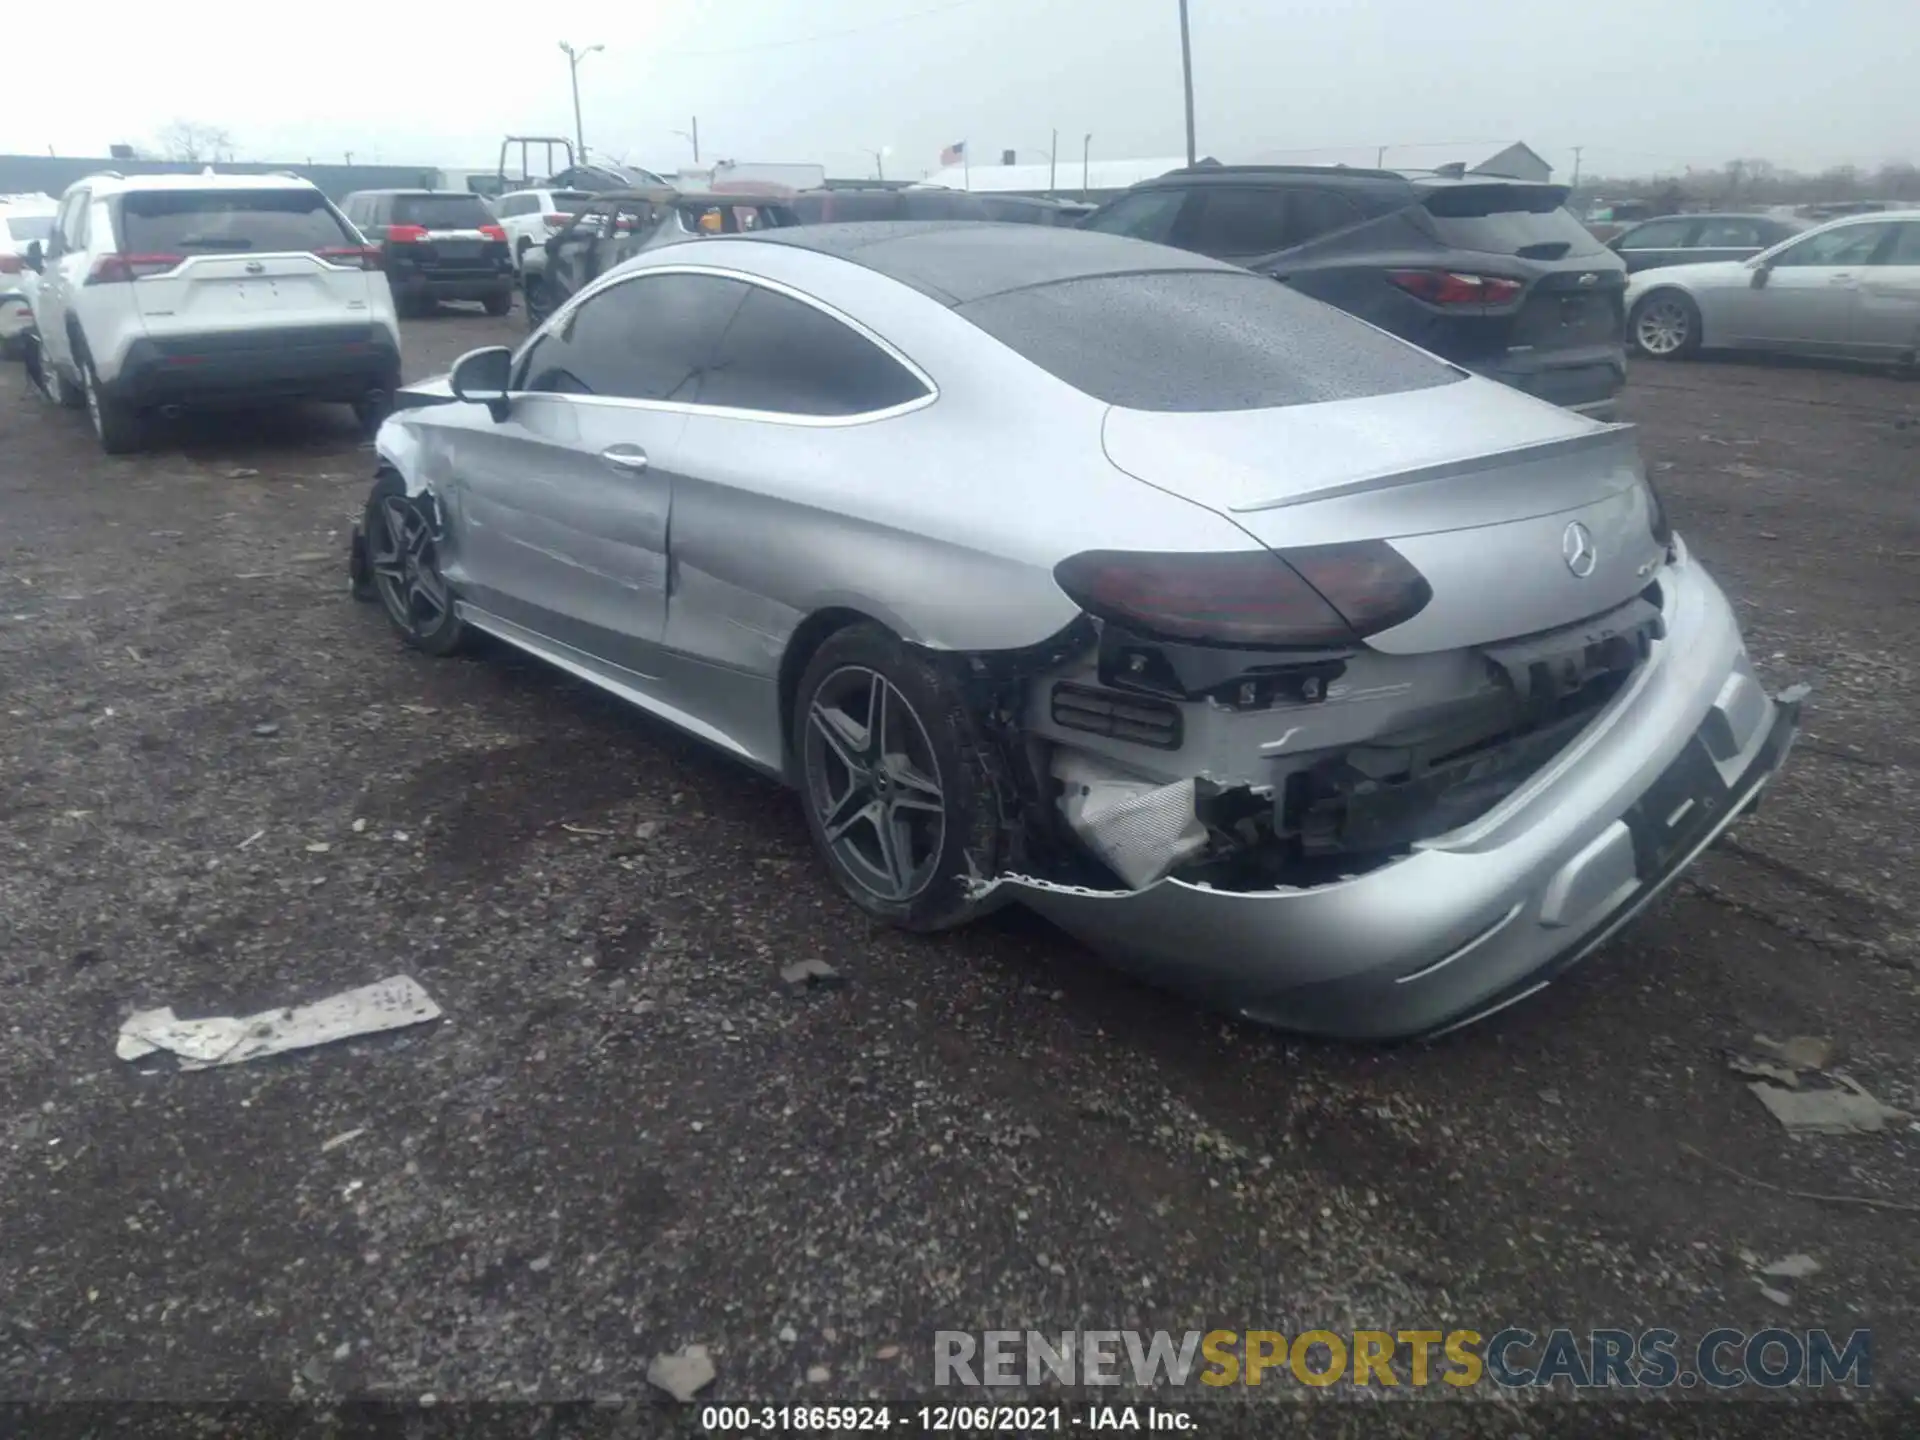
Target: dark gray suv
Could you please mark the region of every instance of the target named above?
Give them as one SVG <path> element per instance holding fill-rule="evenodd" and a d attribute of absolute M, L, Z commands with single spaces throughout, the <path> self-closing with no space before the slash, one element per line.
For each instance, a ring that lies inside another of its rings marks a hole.
<path fill-rule="evenodd" d="M 1612 418 L 1625 375 L 1624 264 L 1565 209 L 1566 187 L 1482 176 L 1408 173 L 1350 168 L 1201 165 L 1143 182 L 1086 217 L 1084 227 L 1174 245 L 1245 266 L 1358 316 L 1463 367 L 1596 418 Z"/>

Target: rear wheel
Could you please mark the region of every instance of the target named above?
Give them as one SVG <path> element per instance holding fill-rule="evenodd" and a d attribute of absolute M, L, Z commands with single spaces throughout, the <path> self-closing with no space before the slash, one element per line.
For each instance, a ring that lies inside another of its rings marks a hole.
<path fill-rule="evenodd" d="M 1702 321 L 1698 307 L 1691 297 L 1677 290 L 1657 290 L 1636 302 L 1629 320 L 1629 333 L 1638 352 L 1650 358 L 1663 359 L 1685 358 L 1697 352 L 1701 342 Z"/>
<path fill-rule="evenodd" d="M 791 737 L 809 829 L 840 885 L 867 912 L 910 930 L 931 931 L 963 922 L 975 911 L 967 893 L 970 877 L 995 874 L 999 832 L 997 798 L 969 713 L 948 678 L 884 629 L 868 623 L 835 633 L 815 653 L 799 685 Z"/>
<path fill-rule="evenodd" d="M 391 624 L 407 644 L 438 657 L 453 654 L 465 645 L 469 632 L 456 613 L 452 593 L 440 573 L 431 501 L 410 496 L 397 472 L 383 471 L 370 495 L 363 521 L 366 575 Z"/>
<path fill-rule="evenodd" d="M 104 392 L 90 357 L 81 356 L 83 400 L 94 432 L 104 452 L 110 455 L 125 455 L 139 451 L 145 443 L 146 429 L 143 418 L 138 411 Z"/>

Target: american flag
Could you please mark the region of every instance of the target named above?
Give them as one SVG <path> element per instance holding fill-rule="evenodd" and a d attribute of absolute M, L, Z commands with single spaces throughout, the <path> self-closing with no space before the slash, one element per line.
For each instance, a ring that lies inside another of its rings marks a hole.
<path fill-rule="evenodd" d="M 966 154 L 966 142 L 962 140 L 946 147 L 940 152 L 940 163 L 944 166 L 949 166 L 963 162 Z"/>

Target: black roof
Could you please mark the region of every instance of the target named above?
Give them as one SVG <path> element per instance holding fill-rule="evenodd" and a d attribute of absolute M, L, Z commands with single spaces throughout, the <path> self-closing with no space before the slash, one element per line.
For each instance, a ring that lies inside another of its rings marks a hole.
<path fill-rule="evenodd" d="M 997 294 L 1087 276 L 1176 271 L 1224 271 L 1239 274 L 1238 268 L 1192 253 L 1129 238 L 1072 228 L 977 221 L 887 221 L 824 224 L 757 231 L 725 238 L 786 245 L 832 255 L 895 279 L 950 307 Z"/>

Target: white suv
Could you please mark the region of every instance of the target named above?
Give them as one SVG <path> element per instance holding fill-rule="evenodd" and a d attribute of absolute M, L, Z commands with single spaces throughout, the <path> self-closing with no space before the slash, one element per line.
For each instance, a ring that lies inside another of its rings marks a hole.
<path fill-rule="evenodd" d="M 528 251 L 543 246 L 549 236 L 556 233 L 594 197 L 589 191 L 537 189 L 511 192 L 501 195 L 489 203 L 506 234 L 516 270 L 521 270 Z"/>
<path fill-rule="evenodd" d="M 399 376 L 399 334 L 390 290 L 376 253 L 315 185 L 292 175 L 218 175 L 209 170 L 201 175 L 91 176 L 66 189 L 48 241 L 28 248 L 25 262 L 39 273 L 36 311 L 46 386 L 60 403 L 86 407 L 102 448 L 115 455 L 140 448 L 150 411 L 299 399 L 347 402 L 370 434 L 390 407 Z"/>
<path fill-rule="evenodd" d="M 0 195 L 0 355 L 14 355 L 33 326 L 33 295 L 38 279 L 26 263 L 25 254 L 29 245 L 36 240 L 43 242 L 49 237 L 57 204 L 51 197 L 43 194 Z"/>

